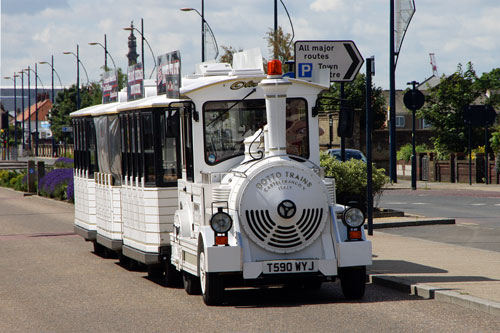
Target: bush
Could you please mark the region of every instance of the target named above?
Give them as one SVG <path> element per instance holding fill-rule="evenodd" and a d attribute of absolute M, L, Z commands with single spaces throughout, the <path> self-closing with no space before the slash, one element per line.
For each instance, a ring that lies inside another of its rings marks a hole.
<path fill-rule="evenodd" d="M 350 199 L 356 197 L 366 203 L 367 169 L 366 165 L 363 161 L 352 159 L 345 162 L 340 162 L 326 153 L 320 153 L 320 164 L 323 168 L 327 177 L 333 177 L 335 180 L 337 203 L 346 204 Z M 385 185 L 389 182 L 389 178 L 385 174 L 385 170 L 381 169 L 373 168 L 372 177 L 372 190 L 374 202 L 378 202 Z"/>
<path fill-rule="evenodd" d="M 41 195 L 46 196 L 53 198 L 57 198 L 61 200 L 66 200 L 73 201 L 73 169 L 67 168 L 62 168 L 60 169 L 55 169 L 46 174 L 40 181 L 39 190 Z M 70 191 L 67 189 L 70 188 Z"/>
<path fill-rule="evenodd" d="M 74 162 L 74 160 L 70 158 L 66 157 L 63 157 L 59 158 L 55 161 L 54 166 L 57 168 L 73 168 Z"/>
<path fill-rule="evenodd" d="M 408 163 L 411 159 L 412 153 L 412 144 L 409 143 L 401 147 L 397 153 L 397 159 L 399 160 L 403 160 Z M 426 152 L 431 150 L 424 144 L 421 145 L 416 145 L 415 147 L 416 153 L 421 153 Z"/>

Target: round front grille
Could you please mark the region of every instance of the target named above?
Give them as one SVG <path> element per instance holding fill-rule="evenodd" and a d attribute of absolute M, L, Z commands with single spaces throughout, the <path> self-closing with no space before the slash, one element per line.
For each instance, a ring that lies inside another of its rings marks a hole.
<path fill-rule="evenodd" d="M 271 218 L 268 210 L 246 210 L 245 214 L 248 225 L 253 234 L 262 242 L 272 247 L 284 249 L 294 248 L 304 244 L 314 235 L 321 225 L 323 213 L 323 208 L 317 208 L 315 209 L 303 209 L 300 219 L 295 225 L 286 226 L 278 224 Z"/>
<path fill-rule="evenodd" d="M 242 186 L 243 192 L 240 198 L 239 210 L 241 223 L 245 232 L 252 241 L 264 249 L 278 253 L 289 253 L 301 250 L 314 242 L 324 229 L 327 219 L 329 198 L 326 188 L 320 178 L 312 171 L 306 167 L 281 163 L 279 166 L 273 165 L 248 177 L 246 185 Z"/>

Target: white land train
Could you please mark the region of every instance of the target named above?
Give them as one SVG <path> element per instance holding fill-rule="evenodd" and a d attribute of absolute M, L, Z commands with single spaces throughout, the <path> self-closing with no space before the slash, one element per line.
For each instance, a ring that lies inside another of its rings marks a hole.
<path fill-rule="evenodd" d="M 202 293 L 205 304 L 221 304 L 226 287 L 280 284 L 317 288 L 324 282 L 340 277 L 343 293 L 348 298 L 358 298 L 364 295 L 366 266 L 371 264 L 371 242 L 367 241 L 362 226 L 364 219 L 362 212 L 355 208 L 345 210 L 342 221 L 336 220 L 336 214 L 345 208 L 335 204 L 334 180 L 323 177 L 319 162 L 319 123 L 313 110 L 318 94 L 329 85 L 284 78 L 277 72 L 266 77 L 261 68 L 232 68 L 227 64 L 202 64 L 195 75 L 184 77 L 180 99 L 169 99 L 164 96 L 154 96 L 108 108 L 72 113 L 76 128 L 75 207 L 75 231 L 86 239 L 94 242 L 96 252 L 118 252 L 121 260 L 145 263 L 151 275 L 161 277 L 167 285 L 174 285 L 182 275 L 185 289 L 190 294 Z"/>

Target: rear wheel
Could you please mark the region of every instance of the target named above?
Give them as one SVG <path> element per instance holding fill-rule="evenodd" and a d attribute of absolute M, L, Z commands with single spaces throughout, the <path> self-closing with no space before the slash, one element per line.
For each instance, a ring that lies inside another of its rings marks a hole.
<path fill-rule="evenodd" d="M 366 266 L 361 266 L 359 267 L 353 267 L 341 268 L 339 272 L 339 276 L 341 281 L 341 286 L 343 294 L 346 299 L 359 299 L 363 297 L 365 292 L 366 278 Z"/>
<path fill-rule="evenodd" d="M 199 278 L 189 273 L 185 272 L 183 272 L 183 282 L 185 291 L 190 295 L 198 295 L 201 293 L 200 288 L 200 282 Z"/>
<path fill-rule="evenodd" d="M 154 265 L 148 265 L 148 277 L 153 278 L 159 278 L 163 277 L 163 268 L 161 264 L 158 264 Z"/>
<path fill-rule="evenodd" d="M 204 250 L 202 249 L 198 256 L 198 265 L 200 280 L 201 292 L 203 296 L 203 299 L 206 305 L 218 305 L 222 304 L 224 297 L 224 285 L 222 277 L 216 273 L 211 273 L 207 272 Z"/>
<path fill-rule="evenodd" d="M 164 264 L 164 273 L 165 271 L 164 282 L 165 286 L 170 287 L 175 287 L 181 285 L 182 279 L 181 273 L 180 273 L 170 261 L 169 257 L 166 262 Z"/>

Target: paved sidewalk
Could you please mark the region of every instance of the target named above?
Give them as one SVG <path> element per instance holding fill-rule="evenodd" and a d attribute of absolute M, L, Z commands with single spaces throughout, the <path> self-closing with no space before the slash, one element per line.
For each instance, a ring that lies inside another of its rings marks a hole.
<path fill-rule="evenodd" d="M 373 236 L 368 236 L 373 246 L 373 264 L 369 269 L 371 283 L 379 284 L 424 297 L 457 304 L 489 313 L 500 317 L 500 252 L 483 250 L 384 233 L 376 229 Z M 374 229 L 402 226 L 425 224 L 452 223 L 446 219 L 405 216 L 401 217 L 374 219 Z M 485 191 L 500 192 L 500 185 L 472 184 L 474 185 L 427 182 L 418 182 L 416 188 L 434 190 L 452 190 Z M 401 180 L 396 184 L 388 185 L 388 189 L 411 189 L 411 181 Z M 389 221 L 391 225 L 383 225 Z"/>

